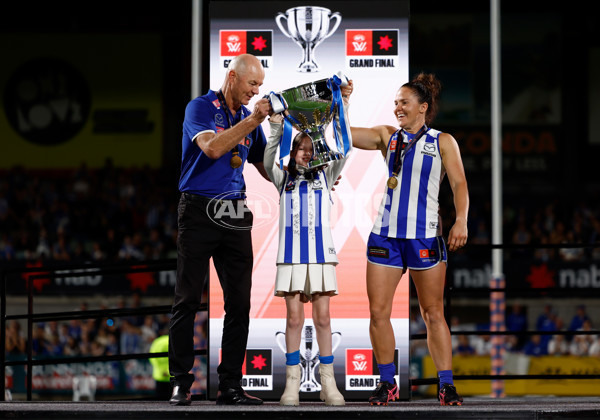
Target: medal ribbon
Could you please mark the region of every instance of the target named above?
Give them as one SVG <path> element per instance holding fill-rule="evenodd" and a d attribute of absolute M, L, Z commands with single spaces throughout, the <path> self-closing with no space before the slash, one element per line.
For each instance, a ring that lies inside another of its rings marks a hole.
<path fill-rule="evenodd" d="M 392 168 L 392 176 L 397 176 L 399 173 L 403 162 L 403 158 L 411 147 L 428 131 L 428 127 L 424 124 L 417 133 L 404 149 L 400 152 L 399 154 L 397 148 Z"/>
<path fill-rule="evenodd" d="M 337 75 L 335 75 L 327 81 L 327 87 L 332 91 L 333 97 L 330 112 L 331 115 L 335 115 L 335 121 L 333 125 L 333 131 L 338 151 L 343 151 L 344 156 L 347 156 L 352 146 L 350 126 L 347 120 L 347 110 L 345 109 L 340 88 L 342 81 Z"/>
<path fill-rule="evenodd" d="M 280 168 L 284 168 L 284 158 L 288 156 L 290 153 L 292 137 L 292 133 L 293 125 L 295 124 L 299 126 L 300 124 L 295 118 L 288 114 L 281 113 L 284 118 L 283 127 L 283 132 L 280 138 L 279 146 L 280 152 Z M 274 92 L 270 92 L 268 96 L 270 102 L 271 94 L 279 99 L 279 100 L 284 106 L 287 110 L 287 103 L 282 95 Z"/>
<path fill-rule="evenodd" d="M 225 98 L 221 90 L 218 90 L 216 94 L 226 114 L 227 120 L 230 128 L 236 124 L 233 122 L 233 116 L 231 112 L 226 103 Z M 237 145 L 231 151 L 234 156 L 239 155 L 239 145 L 235 144 Z M 243 108 L 240 107 L 240 112 L 242 118 L 243 116 Z"/>

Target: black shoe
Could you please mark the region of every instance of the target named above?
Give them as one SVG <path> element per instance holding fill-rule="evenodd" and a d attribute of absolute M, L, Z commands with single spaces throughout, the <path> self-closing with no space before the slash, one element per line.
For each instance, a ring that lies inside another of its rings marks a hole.
<path fill-rule="evenodd" d="M 376 388 L 369 399 L 370 405 L 386 405 L 387 407 L 389 401 L 394 401 L 399 398 L 399 389 L 394 379 L 394 383 L 390 383 L 386 381 L 381 381 Z"/>
<path fill-rule="evenodd" d="M 440 389 L 438 396 L 439 401 L 442 406 L 446 405 L 453 406 L 461 406 L 463 402 L 463 398 L 457 393 L 455 386 L 453 386 L 448 384 L 444 384 Z"/>
<path fill-rule="evenodd" d="M 173 388 L 173 392 L 169 402 L 171 405 L 182 406 L 189 406 L 191 403 L 191 394 L 189 389 L 185 389 L 180 386 L 176 386 Z"/>
<path fill-rule="evenodd" d="M 260 405 L 264 402 L 259 398 L 255 397 L 248 394 L 240 387 L 234 388 L 229 388 L 225 390 L 219 390 L 217 395 L 216 404 L 219 405 Z"/>

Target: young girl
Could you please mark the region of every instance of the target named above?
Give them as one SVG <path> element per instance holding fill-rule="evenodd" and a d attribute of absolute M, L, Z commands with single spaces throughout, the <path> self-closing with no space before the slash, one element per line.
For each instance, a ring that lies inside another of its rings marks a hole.
<path fill-rule="evenodd" d="M 305 132 L 299 132 L 293 140 L 290 155 L 290 161 L 287 168 L 280 168 L 274 163 L 282 131 L 282 115 L 274 114 L 270 119 L 271 131 L 264 157 L 265 170 L 280 193 L 279 249 L 277 259 L 277 271 L 275 295 L 284 297 L 287 311 L 286 322 L 286 388 L 280 400 L 281 405 L 299 405 L 299 392 L 301 375 L 299 350 L 304 319 L 304 303 L 312 301 L 312 316 L 316 332 L 319 349 L 319 369 L 322 389 L 319 397 L 328 405 L 344 405 L 345 401 L 336 385 L 333 368 L 332 339 L 329 309 L 329 298 L 337 294 L 337 283 L 334 266 L 338 263 L 330 230 L 329 217 L 331 202 L 330 192 L 344 165 L 345 159 L 332 162 L 323 169 L 305 171 L 314 153 L 311 138 Z"/>

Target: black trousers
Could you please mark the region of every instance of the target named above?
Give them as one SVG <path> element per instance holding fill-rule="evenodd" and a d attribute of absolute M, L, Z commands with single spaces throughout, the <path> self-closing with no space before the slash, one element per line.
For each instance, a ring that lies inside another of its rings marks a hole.
<path fill-rule="evenodd" d="M 171 384 L 189 388 L 195 379 L 191 372 L 194 362 L 194 319 L 200 305 L 209 269 L 209 261 L 212 257 L 223 292 L 225 313 L 221 347 L 221 361 L 217 370 L 219 377 L 219 389 L 226 389 L 230 387 L 239 387 L 242 377 L 242 369 L 248 337 L 251 282 L 253 255 L 251 238 L 252 214 L 242 200 L 228 200 L 218 201 L 195 195 L 183 193 L 178 204 L 178 232 L 177 245 L 178 249 L 177 276 L 169 332 L 169 366 L 171 377 Z"/>

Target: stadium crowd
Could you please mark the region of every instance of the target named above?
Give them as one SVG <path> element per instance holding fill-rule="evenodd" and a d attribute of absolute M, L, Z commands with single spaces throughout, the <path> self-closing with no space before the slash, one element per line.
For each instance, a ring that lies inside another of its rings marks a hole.
<path fill-rule="evenodd" d="M 90 169 L 84 163 L 75 171 L 31 172 L 19 167 L 4 172 L 0 178 L 0 261 L 17 260 L 55 260 L 79 262 L 86 260 L 136 260 L 172 258 L 176 256 L 177 215 L 176 208 L 178 201 L 177 174 L 167 169 L 135 168 L 117 168 L 108 160 L 102 168 Z M 600 203 L 592 198 L 575 204 L 552 197 L 547 199 L 527 200 L 534 207 L 527 207 L 523 200 L 506 200 L 504 215 L 504 243 L 523 245 L 533 247 L 510 251 L 511 258 L 521 257 L 547 261 L 558 258 L 563 261 L 600 260 L 600 247 L 589 246 L 600 243 Z M 491 207 L 489 200 L 473 197 L 469 218 L 470 244 L 490 244 L 490 233 Z M 533 245 L 556 244 L 562 243 L 588 245 L 582 248 L 534 249 Z M 445 228 L 452 226 L 453 214 L 442 213 Z M 461 252 L 466 256 L 469 247 Z M 443 205 L 441 209 L 454 207 Z"/>
<path fill-rule="evenodd" d="M 558 311 L 550 304 L 545 305 L 543 310 L 537 317 L 534 325 L 530 325 L 525 307 L 519 303 L 513 303 L 507 313 L 505 320 L 506 330 L 516 333 L 513 335 L 506 335 L 504 341 L 504 347 L 506 351 L 523 354 L 529 356 L 590 356 L 600 358 L 600 335 L 595 334 L 594 321 L 587 311 L 585 305 L 578 305 L 569 323 L 565 322 L 559 315 Z M 471 323 L 461 323 L 458 316 L 453 316 L 451 322 L 453 354 L 464 356 L 490 356 L 492 344 L 490 335 L 478 334 L 472 332 L 489 330 L 489 324 L 479 325 Z M 419 314 L 413 313 L 411 323 L 411 334 L 425 334 L 425 326 Z M 418 344 L 412 348 L 413 355 L 422 356 L 426 354 L 426 347 L 422 344 Z M 472 334 L 460 334 L 467 331 Z M 552 332 L 559 332 L 559 334 L 549 334 Z"/>
<path fill-rule="evenodd" d="M 117 168 L 108 160 L 100 169 L 90 169 L 84 164 L 74 171 L 31 172 L 19 167 L 3 172 L 0 178 L 0 263 L 31 260 L 40 261 L 56 260 L 72 262 L 163 259 L 176 257 L 177 215 L 176 208 L 178 201 L 177 170 L 142 168 Z M 542 262 L 558 259 L 562 261 L 600 261 L 600 204 L 594 199 L 573 204 L 550 197 L 546 203 L 540 198 L 528 208 L 523 202 L 511 203 L 506 201 L 504 216 L 505 243 L 526 245 L 545 244 L 582 244 L 582 248 L 535 248 L 513 249 L 508 252 L 510 258 L 529 258 Z M 111 326 L 107 320 L 72 321 L 68 323 L 49 323 L 38 325 L 34 332 L 34 350 L 37 355 L 95 355 L 147 351 L 154 336 L 165 333 L 168 321 L 165 317 L 148 316 L 143 318 L 134 317 L 114 320 Z M 565 336 L 536 335 L 526 342 L 523 335 L 505 340 L 511 350 L 534 354 L 560 353 L 600 355 L 600 343 L 598 337 L 573 334 Z M 489 244 L 491 211 L 489 200 L 472 198 L 469 226 L 471 244 Z M 489 338 L 455 336 L 455 352 L 479 354 L 489 347 Z M 23 334 L 18 323 L 12 321 L 7 329 L 6 351 L 10 354 L 24 352 Z M 559 331 L 563 328 L 562 321 L 556 315 L 546 324 Z M 442 214 L 443 220 L 452 220 L 453 214 Z M 469 258 L 468 249 L 461 251 L 463 258 Z M 591 323 L 585 323 L 577 328 L 591 328 Z"/>

